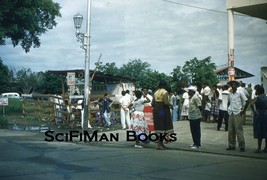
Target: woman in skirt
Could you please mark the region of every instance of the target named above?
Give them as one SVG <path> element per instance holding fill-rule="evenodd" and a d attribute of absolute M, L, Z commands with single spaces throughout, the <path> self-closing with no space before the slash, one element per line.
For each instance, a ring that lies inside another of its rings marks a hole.
<path fill-rule="evenodd" d="M 171 106 L 169 99 L 169 95 L 167 85 L 168 84 L 164 81 L 160 81 L 158 88 L 158 89 L 154 94 L 153 103 L 152 101 L 153 111 L 153 117 L 154 121 L 155 133 L 159 135 L 167 135 L 165 136 L 167 139 L 168 135 L 169 135 L 174 132 L 172 119 L 171 118 L 170 108 Z M 157 145 L 157 150 L 162 150 L 166 149 L 166 148 L 163 143 L 164 139 L 159 138 Z"/>
<path fill-rule="evenodd" d="M 143 147 L 140 142 L 140 140 L 142 141 L 146 141 L 146 139 L 149 129 L 148 131 L 148 127 L 144 117 L 144 103 L 150 102 L 149 98 L 145 97 L 145 98 L 146 99 L 142 98 L 142 92 L 138 90 L 139 91 L 135 91 L 136 99 L 128 106 L 130 106 L 134 109 L 131 115 L 131 123 L 130 130 L 131 128 L 134 132 L 135 131 L 136 138 L 136 142 L 135 147 L 138 148 L 143 148 Z"/>

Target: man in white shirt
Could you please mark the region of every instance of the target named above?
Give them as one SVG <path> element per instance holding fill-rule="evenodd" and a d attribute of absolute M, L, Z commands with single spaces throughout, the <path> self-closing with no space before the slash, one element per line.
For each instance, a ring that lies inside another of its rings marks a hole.
<path fill-rule="evenodd" d="M 191 145 L 191 146 L 192 149 L 196 149 L 201 147 L 201 126 L 200 128 L 201 123 L 202 113 L 201 115 L 202 107 L 201 100 L 197 94 L 197 92 L 196 94 L 197 89 L 195 86 L 191 86 L 188 88 L 189 92 L 189 113 L 188 117 L 190 126 L 190 129 L 193 141 L 193 145 Z"/>
<path fill-rule="evenodd" d="M 243 131 L 243 126 L 242 117 L 244 114 L 249 103 L 248 99 L 242 92 L 238 91 L 237 90 L 237 89 L 239 82 L 235 81 L 231 81 L 227 83 L 232 87 L 232 92 L 230 92 L 229 97 L 229 104 L 228 108 L 229 120 L 228 135 L 228 139 L 229 147 L 225 150 L 235 150 L 236 142 L 236 136 L 237 136 L 239 147 L 241 152 L 245 152 L 245 143 Z"/>
<path fill-rule="evenodd" d="M 122 91 L 122 96 L 119 101 L 121 109 L 120 107 L 121 122 L 122 128 L 122 129 L 126 130 L 126 123 L 129 129 L 130 127 L 130 114 L 129 109 L 128 107 L 131 102 L 129 97 L 126 96 L 126 91 Z"/>
<path fill-rule="evenodd" d="M 223 92 L 222 90 L 220 97 L 219 95 L 219 116 L 218 120 L 217 129 L 219 131 L 222 125 L 223 120 L 224 118 L 225 124 L 225 131 L 228 131 L 228 125 L 229 115 L 227 110 L 228 108 L 228 99 L 229 94 L 228 87 L 229 89 L 228 85 L 224 85 L 222 88 Z"/>
<path fill-rule="evenodd" d="M 129 98 L 131 102 L 135 99 L 132 97 L 134 96 L 130 95 L 130 91 L 129 90 L 125 90 L 125 96 Z"/>

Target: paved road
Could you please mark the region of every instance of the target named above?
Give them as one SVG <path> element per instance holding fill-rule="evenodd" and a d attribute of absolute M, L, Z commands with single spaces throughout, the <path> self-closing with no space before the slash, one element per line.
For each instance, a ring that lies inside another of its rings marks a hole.
<path fill-rule="evenodd" d="M 257 154 L 253 153 L 256 146 L 256 142 L 251 136 L 252 127 L 248 125 L 244 127 L 246 133 L 245 137 L 247 141 L 247 149 L 244 153 L 237 151 L 229 152 L 225 150 L 227 139 L 227 132 L 221 131 L 216 131 L 216 126 L 212 123 L 202 123 L 202 148 L 197 150 L 190 150 L 191 138 L 188 129 L 188 121 L 175 122 L 178 141 L 166 145 L 171 149 L 163 151 L 155 150 L 153 143 L 147 144 L 144 149 L 137 149 L 133 147 L 133 142 L 126 142 L 123 138 L 125 134 L 124 130 L 108 131 L 110 133 L 119 133 L 120 138 L 120 142 L 81 142 L 77 141 L 71 142 L 46 142 L 44 133 L 6 130 L 0 129 L 0 149 L 1 153 L 0 160 L 0 179 L 68 179 L 171 179 L 226 179 L 254 179 L 266 179 L 267 175 L 267 153 Z"/>

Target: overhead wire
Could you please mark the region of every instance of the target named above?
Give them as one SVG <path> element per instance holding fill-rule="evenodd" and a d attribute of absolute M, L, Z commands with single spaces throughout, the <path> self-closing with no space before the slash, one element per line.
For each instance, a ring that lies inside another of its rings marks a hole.
<path fill-rule="evenodd" d="M 202 10 L 214 12 L 218 13 L 227 14 L 227 12 L 225 11 L 216 10 L 207 8 L 199 7 L 200 6 L 195 6 L 187 4 L 174 1 L 166 0 L 160 0 L 167 3 L 175 4 L 188 7 Z M 236 14 L 240 16 L 246 16 L 241 14 L 240 14 Z"/>

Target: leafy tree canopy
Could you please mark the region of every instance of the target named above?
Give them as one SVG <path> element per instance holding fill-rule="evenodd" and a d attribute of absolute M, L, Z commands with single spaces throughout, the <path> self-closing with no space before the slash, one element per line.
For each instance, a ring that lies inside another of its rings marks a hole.
<path fill-rule="evenodd" d="M 23 94 L 29 94 L 33 92 L 37 87 L 37 76 L 35 72 L 31 72 L 33 71 L 29 68 L 27 69 L 25 68 L 23 68 L 17 72 L 16 75 L 17 84 L 20 90 Z"/>
<path fill-rule="evenodd" d="M 120 75 L 123 75 L 127 77 L 133 78 L 137 80 L 136 85 L 137 88 L 141 88 L 144 86 L 143 82 L 147 80 L 146 79 L 147 74 L 151 72 L 150 64 L 146 62 L 144 62 L 139 59 L 134 59 L 136 60 L 131 60 L 126 64 L 123 65 L 120 69 Z"/>
<path fill-rule="evenodd" d="M 172 81 L 171 85 L 172 85 L 171 87 L 172 91 L 176 91 L 177 93 L 181 93 L 182 91 L 182 89 L 180 88 L 187 87 L 188 85 L 189 79 L 182 71 L 182 70 L 181 66 L 176 66 L 178 67 L 174 68 L 172 74 L 171 72 L 172 77 Z"/>
<path fill-rule="evenodd" d="M 110 63 L 106 63 L 105 65 L 101 65 L 98 69 L 99 71 L 108 73 L 116 75 L 119 75 L 135 79 L 137 80 L 136 84 L 136 88 L 145 88 L 149 89 L 156 90 L 159 82 L 160 80 L 164 80 L 169 83 L 171 83 L 171 80 L 169 76 L 163 73 L 159 73 L 159 72 L 154 70 L 154 71 L 150 68 L 150 64 L 139 59 L 134 59 L 136 60 L 131 60 L 126 64 L 125 64 L 120 68 L 116 67 L 116 65 L 114 62 Z"/>
<path fill-rule="evenodd" d="M 10 79 L 11 76 L 10 75 L 9 70 L 7 66 L 3 64 L 1 57 L 0 60 L 0 93 L 3 93 L 7 91 L 8 90 L 8 86 Z"/>
<path fill-rule="evenodd" d="M 27 54 L 31 47 L 37 48 L 41 45 L 39 37 L 49 29 L 52 29 L 57 24 L 55 20 L 56 16 L 61 17 L 59 4 L 55 3 L 51 0 L 0 0 L 0 45 L 5 45 L 5 39 L 10 38 L 14 47 L 20 44 Z"/>
<path fill-rule="evenodd" d="M 133 78 L 137 80 L 136 84 L 136 88 L 145 88 L 150 89 L 154 91 L 157 89 L 160 80 L 164 80 L 168 83 L 169 87 L 169 91 L 176 91 L 181 94 L 181 88 L 187 86 L 191 83 L 200 86 L 204 82 L 208 82 L 210 86 L 215 85 L 218 81 L 216 76 L 214 73 L 215 68 L 215 64 L 210 62 L 210 56 L 202 60 L 199 60 L 196 58 L 186 62 L 182 69 L 180 66 L 175 67 L 170 75 L 166 75 L 165 73 L 160 73 L 156 70 L 152 70 L 149 63 L 139 60 L 141 59 L 131 60 L 126 64 L 119 68 L 116 66 L 115 62 L 109 63 L 102 65 L 98 68 L 99 71 L 111 74 L 123 76 Z M 11 89 L 17 92 L 26 93 L 36 92 L 46 94 L 60 94 L 62 90 L 61 88 L 62 84 L 61 77 L 52 74 L 48 72 L 41 72 L 35 73 L 30 70 L 24 68 L 17 72 L 13 70 L 9 71 L 8 70 L 7 66 L 3 65 L 0 58 L 0 76 L 5 78 L 0 78 L 0 90 L 3 91 L 3 87 L 7 87 L 4 89 Z M 10 80 L 12 80 L 13 84 L 9 83 Z M 66 82 L 65 83 L 65 87 L 67 87 Z"/>
<path fill-rule="evenodd" d="M 50 73 L 51 72 L 45 71 L 47 72 L 42 72 L 39 74 L 40 82 L 38 88 L 36 90 L 37 92 L 45 94 L 61 94 L 62 90 L 62 82 L 61 77 L 58 76 Z M 64 86 L 66 87 L 66 81 Z"/>
<path fill-rule="evenodd" d="M 101 65 L 98 67 L 98 71 L 106 73 L 111 74 L 117 75 L 120 74 L 119 68 L 117 66 L 116 68 L 116 63 L 114 62 L 110 63 L 106 63 L 105 65 Z"/>
<path fill-rule="evenodd" d="M 197 58 L 193 58 L 192 60 L 188 61 L 185 62 L 185 65 L 184 65 L 182 70 L 184 73 L 189 79 L 192 84 L 199 86 L 204 82 L 206 82 L 211 86 L 217 83 L 218 81 L 216 74 L 215 75 L 214 71 L 216 68 L 216 64 L 211 62 L 211 57 L 208 57 L 202 60 L 198 60 Z"/>

